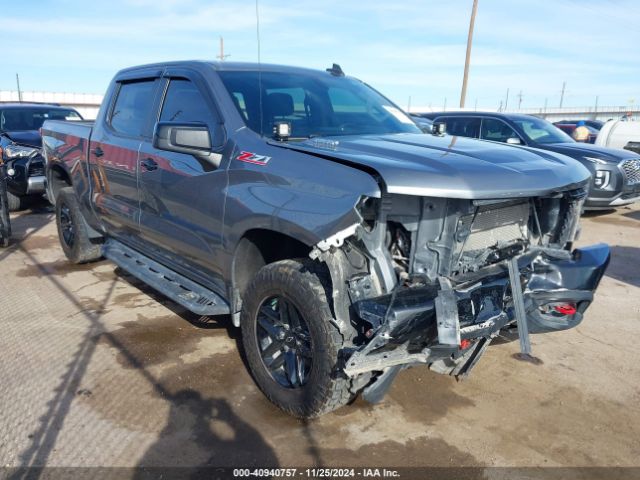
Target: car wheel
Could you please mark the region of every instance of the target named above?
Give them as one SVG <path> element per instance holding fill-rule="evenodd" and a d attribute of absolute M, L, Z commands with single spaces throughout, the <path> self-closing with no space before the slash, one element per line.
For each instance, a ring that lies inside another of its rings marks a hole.
<path fill-rule="evenodd" d="M 7 192 L 7 200 L 8 208 L 10 212 L 14 212 L 22 210 L 26 208 L 29 202 L 30 198 L 26 196 L 19 196 L 15 195 L 8 191 Z"/>
<path fill-rule="evenodd" d="M 342 336 L 332 322 L 332 316 L 327 299 L 323 272 L 319 272 L 317 263 L 307 260 L 284 260 L 267 265 L 258 272 L 245 292 L 241 323 L 243 343 L 247 360 L 253 376 L 259 387 L 272 402 L 286 412 L 298 418 L 313 418 L 341 407 L 350 400 L 349 381 L 337 368 L 339 352 L 343 344 Z"/>
<path fill-rule="evenodd" d="M 80 211 L 77 198 L 71 186 L 60 190 L 56 203 L 56 221 L 60 243 L 65 254 L 70 261 L 76 264 L 84 263 L 102 258 L 102 246 L 98 243 L 94 243 L 89 236 L 88 232 L 88 228 Z"/>

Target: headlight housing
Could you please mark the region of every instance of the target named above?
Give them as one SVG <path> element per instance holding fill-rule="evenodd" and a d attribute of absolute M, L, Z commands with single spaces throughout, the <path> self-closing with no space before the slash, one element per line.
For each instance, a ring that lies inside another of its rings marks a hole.
<path fill-rule="evenodd" d="M 31 147 L 16 145 L 9 145 L 4 148 L 3 153 L 4 158 L 8 160 L 19 158 L 28 158 L 33 156 L 37 154 L 38 150 L 39 149 Z"/>
<path fill-rule="evenodd" d="M 610 172 L 605 170 L 597 170 L 594 179 L 594 186 L 597 188 L 602 189 L 606 188 L 609 184 L 610 180 Z"/>

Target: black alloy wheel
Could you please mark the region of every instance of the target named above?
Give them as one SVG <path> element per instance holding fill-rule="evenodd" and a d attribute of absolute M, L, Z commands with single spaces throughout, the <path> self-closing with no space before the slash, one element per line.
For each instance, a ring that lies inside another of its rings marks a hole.
<path fill-rule="evenodd" d="M 62 235 L 62 239 L 68 248 L 72 249 L 74 244 L 75 238 L 75 229 L 74 225 L 73 220 L 69 206 L 63 203 L 61 206 L 59 219 L 60 225 L 60 230 Z"/>
<path fill-rule="evenodd" d="M 256 334 L 262 360 L 266 368 L 274 380 L 284 387 L 293 389 L 302 387 L 306 384 L 313 364 L 311 336 L 307 324 L 297 308 L 291 301 L 282 296 L 273 296 L 264 300 L 258 309 Z"/>

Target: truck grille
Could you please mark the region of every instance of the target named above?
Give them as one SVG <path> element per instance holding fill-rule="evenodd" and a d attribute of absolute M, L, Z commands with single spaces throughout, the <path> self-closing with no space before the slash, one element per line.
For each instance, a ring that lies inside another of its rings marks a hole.
<path fill-rule="evenodd" d="M 640 159 L 629 159 L 621 162 L 620 166 L 625 175 L 627 184 L 630 185 L 634 185 L 640 183 Z"/>
<path fill-rule="evenodd" d="M 44 175 L 44 163 L 41 161 L 37 161 L 35 162 L 31 162 L 29 166 L 28 173 L 30 177 L 36 176 L 40 176 Z"/>

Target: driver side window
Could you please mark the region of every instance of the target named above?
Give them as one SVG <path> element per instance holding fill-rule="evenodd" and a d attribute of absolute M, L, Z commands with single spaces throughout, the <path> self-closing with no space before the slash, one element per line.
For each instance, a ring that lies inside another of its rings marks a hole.
<path fill-rule="evenodd" d="M 489 118 L 483 118 L 482 122 L 480 139 L 482 139 L 506 143 L 509 138 L 519 138 L 516 132 L 507 124 L 500 120 Z"/>
<path fill-rule="evenodd" d="M 170 80 L 160 118 L 160 121 L 176 122 L 201 122 L 213 127 L 218 121 L 199 89 L 190 80 L 177 78 Z"/>

